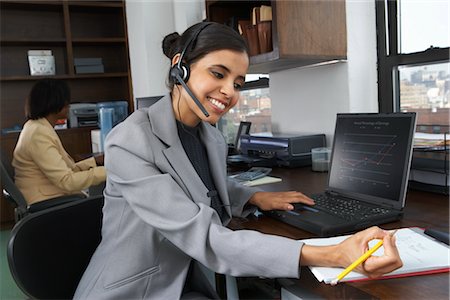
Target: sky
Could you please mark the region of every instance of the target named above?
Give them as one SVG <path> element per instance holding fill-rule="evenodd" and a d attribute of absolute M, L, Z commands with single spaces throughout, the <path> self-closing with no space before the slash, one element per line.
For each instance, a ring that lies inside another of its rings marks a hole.
<path fill-rule="evenodd" d="M 401 53 L 408 53 L 422 51 L 432 46 L 437 47 L 449 47 L 450 43 L 450 1 L 446 0 L 401 0 L 399 12 L 401 23 L 400 31 L 401 37 Z"/>

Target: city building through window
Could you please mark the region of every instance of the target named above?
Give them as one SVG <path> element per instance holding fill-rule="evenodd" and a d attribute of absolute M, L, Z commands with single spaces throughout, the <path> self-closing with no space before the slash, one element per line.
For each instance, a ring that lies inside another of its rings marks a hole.
<path fill-rule="evenodd" d="M 236 106 L 229 111 L 226 115 L 222 117 L 218 124 L 218 127 L 222 132 L 228 144 L 234 144 L 239 127 L 241 121 L 251 122 L 250 134 L 263 134 L 272 132 L 271 111 L 271 102 L 269 88 L 269 80 L 268 75 L 254 75 L 250 74 L 246 76 L 246 82 L 240 94 L 240 98 Z"/>
<path fill-rule="evenodd" d="M 417 112 L 417 125 L 426 125 L 434 133 L 448 132 L 450 120 L 450 64 L 449 60 L 450 44 L 450 2 L 446 0 L 423 1 L 411 0 L 386 0 L 376 1 L 378 48 L 378 83 L 379 107 L 381 112 L 410 111 Z"/>

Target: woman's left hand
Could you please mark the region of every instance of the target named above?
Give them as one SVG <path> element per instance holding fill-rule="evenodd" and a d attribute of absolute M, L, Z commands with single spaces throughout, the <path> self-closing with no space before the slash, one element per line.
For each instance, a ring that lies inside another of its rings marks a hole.
<path fill-rule="evenodd" d="M 314 205 L 314 201 L 302 193 L 295 191 L 287 191 L 285 192 L 257 192 L 250 198 L 249 203 L 256 206 L 260 209 L 265 211 L 270 210 L 294 210 L 292 203 L 303 203 L 309 205 Z"/>

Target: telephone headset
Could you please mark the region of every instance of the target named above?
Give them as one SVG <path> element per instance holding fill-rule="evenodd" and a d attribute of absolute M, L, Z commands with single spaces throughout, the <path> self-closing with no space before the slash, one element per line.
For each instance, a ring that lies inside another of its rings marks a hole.
<path fill-rule="evenodd" d="M 188 64 L 183 63 L 183 58 L 189 46 L 193 47 L 201 31 L 212 23 L 205 23 L 199 28 L 195 34 L 193 34 L 191 38 L 187 41 L 182 51 L 178 61 L 170 70 L 170 76 L 172 77 L 176 84 L 181 84 L 196 104 L 206 117 L 209 117 L 209 114 L 205 108 L 201 103 L 198 98 L 197 98 L 186 84 L 189 78 L 190 74 L 190 68 Z"/>

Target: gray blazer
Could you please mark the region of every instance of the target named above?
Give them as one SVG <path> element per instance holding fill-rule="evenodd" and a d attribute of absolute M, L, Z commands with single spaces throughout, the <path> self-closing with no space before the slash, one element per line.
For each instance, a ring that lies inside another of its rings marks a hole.
<path fill-rule="evenodd" d="M 212 176 L 216 187 L 227 212 L 223 225 L 216 211 L 210 207 L 210 200 L 207 196 L 207 189 L 196 172 L 184 150 L 178 136 L 170 95 L 168 95 L 146 110 L 138 110 L 110 132 L 106 141 L 105 160 L 107 175 L 102 234 L 102 240 L 81 280 L 75 295 L 75 299 L 181 299 L 186 280 L 207 296 L 214 297 L 207 290 L 205 280 L 195 272 L 188 273 L 191 262 L 202 264 L 215 272 L 237 276 L 299 277 L 298 264 L 302 243 L 282 237 L 266 235 L 250 230 L 232 231 L 225 226 L 233 216 L 245 216 L 254 210 L 244 206 L 256 189 L 243 186 L 227 178 L 226 169 L 226 156 L 227 146 L 222 135 L 216 128 L 205 122 L 201 123 L 200 136 L 205 143 Z"/>

